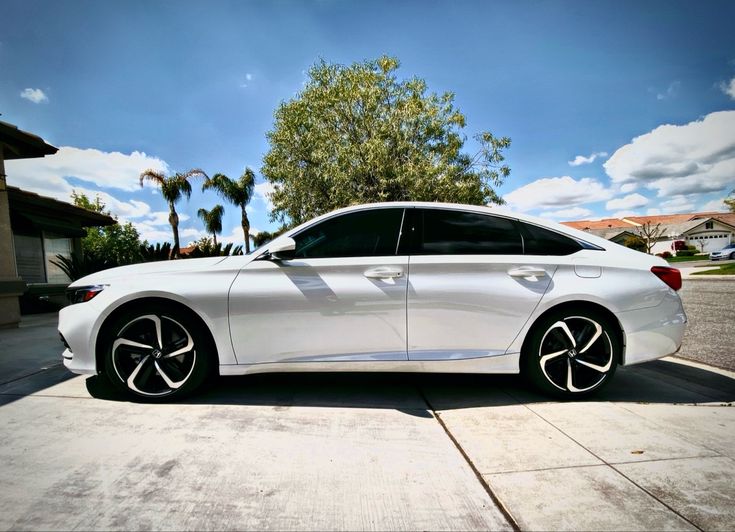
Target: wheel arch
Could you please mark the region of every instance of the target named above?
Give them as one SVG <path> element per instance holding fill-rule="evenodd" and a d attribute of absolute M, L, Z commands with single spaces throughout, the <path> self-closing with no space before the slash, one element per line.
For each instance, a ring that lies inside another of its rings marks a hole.
<path fill-rule="evenodd" d="M 538 316 L 534 320 L 528 329 L 523 342 L 521 350 L 521 358 L 528 352 L 527 345 L 530 340 L 531 333 L 540 321 L 546 318 L 550 314 L 565 310 L 589 310 L 601 314 L 613 324 L 615 332 L 620 343 L 621 349 L 617 361 L 620 366 L 624 363 L 625 355 L 625 332 L 617 316 L 610 310 L 601 304 L 590 301 L 582 300 L 573 300 L 560 303 L 548 308 Z"/>
<path fill-rule="evenodd" d="M 206 335 L 216 363 L 213 365 L 216 369 L 218 365 L 219 356 L 216 342 L 211 329 L 205 321 L 198 313 L 188 306 L 176 300 L 158 296 L 154 297 L 148 296 L 134 299 L 124 302 L 107 315 L 99 328 L 95 343 L 95 357 L 97 372 L 98 374 L 104 371 L 105 358 L 103 341 L 111 331 L 114 324 L 118 318 L 128 312 L 139 309 L 144 310 L 148 308 L 152 305 L 165 305 L 170 308 L 174 308 L 178 311 L 184 313 L 198 324 Z"/>

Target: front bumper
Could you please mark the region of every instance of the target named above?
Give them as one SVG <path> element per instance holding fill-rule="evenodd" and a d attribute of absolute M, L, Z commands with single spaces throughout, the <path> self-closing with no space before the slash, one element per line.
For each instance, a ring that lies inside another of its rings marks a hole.
<path fill-rule="evenodd" d="M 94 335 L 95 325 L 99 316 L 99 311 L 93 301 L 71 305 L 63 308 L 59 313 L 59 321 L 58 330 L 66 342 L 67 348 L 62 354 L 63 363 L 71 372 L 79 374 L 97 374 L 95 350 L 95 344 L 96 339 Z"/>

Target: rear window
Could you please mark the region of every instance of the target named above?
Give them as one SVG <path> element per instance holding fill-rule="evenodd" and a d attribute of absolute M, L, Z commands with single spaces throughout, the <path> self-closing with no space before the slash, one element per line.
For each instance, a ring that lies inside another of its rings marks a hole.
<path fill-rule="evenodd" d="M 524 253 L 527 255 L 550 255 L 557 256 L 568 255 L 577 252 L 583 248 L 581 244 L 571 238 L 547 229 L 527 223 L 519 222 L 524 238 Z"/>
<path fill-rule="evenodd" d="M 505 218 L 469 212 L 435 209 L 422 209 L 419 214 L 420 236 L 413 252 L 417 254 L 432 255 L 469 255 L 486 254 L 490 255 L 507 254 L 523 254 L 521 237 L 513 221 Z"/>

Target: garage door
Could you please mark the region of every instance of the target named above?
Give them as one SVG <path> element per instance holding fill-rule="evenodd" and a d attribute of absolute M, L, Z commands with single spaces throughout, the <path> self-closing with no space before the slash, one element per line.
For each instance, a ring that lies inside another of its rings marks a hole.
<path fill-rule="evenodd" d="M 708 253 L 712 251 L 717 251 L 729 244 L 731 240 L 731 236 L 726 233 L 711 233 L 713 234 L 699 235 L 694 235 L 687 240 L 688 244 L 696 246 L 698 250 Z M 702 248 L 702 243 L 705 246 Z"/>

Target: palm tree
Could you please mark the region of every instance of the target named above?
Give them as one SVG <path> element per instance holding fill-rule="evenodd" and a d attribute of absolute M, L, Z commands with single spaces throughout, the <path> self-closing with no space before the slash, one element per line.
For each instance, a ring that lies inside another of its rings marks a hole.
<path fill-rule="evenodd" d="M 241 223 L 244 234 L 246 253 L 250 253 L 250 225 L 246 210 L 247 205 L 251 200 L 253 195 L 255 183 L 255 174 L 250 168 L 246 168 L 239 180 L 235 181 L 223 174 L 218 173 L 211 177 L 206 179 L 201 190 L 215 189 L 221 197 L 241 208 Z"/>
<path fill-rule="evenodd" d="M 150 181 L 160 187 L 162 195 L 168 203 L 170 212 L 169 217 L 169 222 L 172 228 L 174 240 L 174 246 L 171 252 L 171 257 L 178 258 L 180 246 L 178 230 L 179 218 L 174 206 L 183 194 L 189 200 L 192 191 L 189 179 L 196 177 L 201 177 L 208 179 L 207 175 L 203 170 L 195 168 L 183 173 L 176 173 L 167 177 L 161 172 L 150 169 L 146 170 L 140 174 L 140 185 L 142 186 L 146 180 Z"/>
<path fill-rule="evenodd" d="M 213 235 L 214 246 L 217 246 L 217 242 L 216 235 L 222 231 L 222 217 L 224 213 L 224 209 L 222 205 L 217 204 L 209 211 L 203 208 L 198 209 L 197 214 L 198 216 L 203 222 L 207 231 Z"/>

